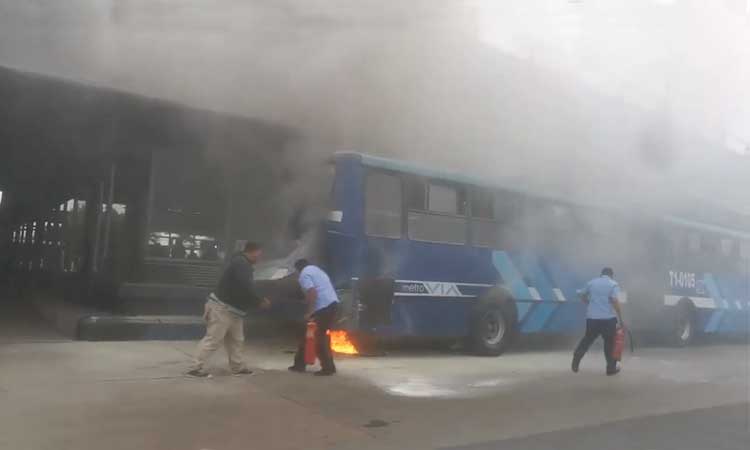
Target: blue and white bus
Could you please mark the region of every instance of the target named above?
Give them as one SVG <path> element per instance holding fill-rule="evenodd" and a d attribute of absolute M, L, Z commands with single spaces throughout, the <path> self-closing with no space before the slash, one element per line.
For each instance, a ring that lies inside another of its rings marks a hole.
<path fill-rule="evenodd" d="M 687 345 L 699 334 L 746 333 L 748 328 L 750 234 L 727 224 L 710 224 L 674 216 L 658 217 L 651 215 L 634 218 L 612 208 L 577 203 L 548 196 L 530 194 L 459 175 L 365 154 L 341 153 L 334 157 L 335 176 L 332 191 L 332 212 L 323 226 L 318 262 L 325 267 L 345 300 L 343 328 L 378 338 L 420 337 L 466 339 L 473 351 L 482 355 L 500 355 L 520 333 L 577 334 L 584 328 L 584 308 L 575 291 L 605 266 L 612 266 L 624 292 L 621 299 L 628 324 L 634 332 L 659 332 L 678 345 Z"/>

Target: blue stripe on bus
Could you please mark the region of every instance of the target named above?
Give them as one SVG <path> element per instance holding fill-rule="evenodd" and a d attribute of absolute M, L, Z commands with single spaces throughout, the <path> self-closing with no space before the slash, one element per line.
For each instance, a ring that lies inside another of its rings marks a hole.
<path fill-rule="evenodd" d="M 532 306 L 535 305 L 531 302 L 516 302 L 516 307 L 518 315 L 517 319 L 519 324 L 521 324 L 524 322 L 528 315 L 532 310 Z"/>
<path fill-rule="evenodd" d="M 720 327 L 719 332 L 731 333 L 739 330 L 739 323 L 738 318 L 741 317 L 741 309 L 736 300 L 737 299 L 734 278 L 728 275 L 717 275 L 714 276 L 717 280 L 722 291 L 722 294 L 727 303 L 727 313 Z"/>
<path fill-rule="evenodd" d="M 577 273 L 571 272 L 566 265 L 555 259 L 547 258 L 546 261 L 546 266 L 551 276 L 552 281 L 563 293 L 568 302 L 578 299 L 577 290 L 583 286 L 586 280 Z"/>
<path fill-rule="evenodd" d="M 510 290 L 516 300 L 520 300 L 531 299 L 531 294 L 523 278 L 514 265 L 508 253 L 504 251 L 494 251 L 492 255 L 493 264 Z M 521 317 L 520 310 L 519 312 L 519 317 Z"/>
<path fill-rule="evenodd" d="M 559 304 L 544 302 L 540 302 L 535 309 L 526 322 L 522 325 L 521 330 L 524 333 L 532 333 L 541 331 L 559 306 Z"/>
<path fill-rule="evenodd" d="M 707 322 L 704 331 L 707 333 L 713 333 L 717 332 L 722 321 L 724 314 L 724 310 L 717 310 L 712 312 L 711 316 Z"/>
<path fill-rule="evenodd" d="M 521 273 L 527 274 L 530 283 L 539 293 L 542 300 L 549 301 L 555 301 L 556 297 L 553 291 L 553 287 L 546 274 L 541 264 L 539 257 L 529 252 L 524 252 L 515 257 L 516 265 Z"/>
<path fill-rule="evenodd" d="M 710 297 L 712 297 L 716 303 L 717 307 L 707 322 L 704 331 L 707 333 L 714 333 L 718 331 L 725 313 L 726 305 L 722 297 L 718 286 L 712 275 L 705 272 L 703 280 L 707 291 Z"/>
<path fill-rule="evenodd" d="M 522 325 L 521 331 L 525 333 L 532 333 L 542 331 L 559 305 L 555 304 L 556 300 L 552 285 L 542 265 L 539 257 L 529 252 L 524 252 L 517 257 L 519 267 L 522 273 L 528 274 L 531 285 L 536 288 L 542 301 L 538 303 Z"/>

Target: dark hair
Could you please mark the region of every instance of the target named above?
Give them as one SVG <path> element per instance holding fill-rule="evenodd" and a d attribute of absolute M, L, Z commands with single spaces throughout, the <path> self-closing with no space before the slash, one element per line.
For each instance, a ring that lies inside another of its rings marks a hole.
<path fill-rule="evenodd" d="M 601 274 L 604 275 L 611 277 L 613 277 L 614 276 L 614 272 L 612 268 L 608 267 L 606 267 L 602 270 Z"/>
<path fill-rule="evenodd" d="M 261 245 L 255 242 L 248 242 L 244 245 L 244 249 L 243 252 L 246 253 L 251 253 L 262 249 Z"/>
<path fill-rule="evenodd" d="M 306 259 L 303 258 L 298 260 L 294 263 L 294 266 L 297 271 L 301 271 L 306 267 L 310 265 L 310 262 Z"/>

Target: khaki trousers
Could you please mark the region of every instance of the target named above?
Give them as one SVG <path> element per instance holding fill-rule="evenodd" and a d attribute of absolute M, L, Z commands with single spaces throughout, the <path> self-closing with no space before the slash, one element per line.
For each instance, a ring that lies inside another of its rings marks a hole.
<path fill-rule="evenodd" d="M 199 342 L 194 362 L 192 369 L 204 369 L 208 360 L 223 342 L 229 358 L 229 366 L 233 373 L 244 369 L 243 354 L 244 339 L 243 318 L 229 311 L 225 305 L 210 300 L 205 303 L 204 319 L 206 320 L 207 327 L 206 336 Z"/>

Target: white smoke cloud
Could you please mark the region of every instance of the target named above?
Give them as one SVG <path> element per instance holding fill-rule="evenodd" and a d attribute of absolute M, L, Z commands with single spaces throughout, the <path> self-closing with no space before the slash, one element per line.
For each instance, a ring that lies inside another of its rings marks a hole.
<path fill-rule="evenodd" d="M 519 0 L 502 2 L 433 0 L 395 1 L 298 0 L 240 1 L 114 0 L 26 1 L 0 0 L 0 64 L 277 122 L 302 130 L 298 148 L 323 152 L 350 149 L 431 162 L 486 177 L 502 177 L 528 187 L 590 195 L 619 191 L 640 200 L 684 194 L 684 179 L 694 194 L 723 200 L 740 209 L 746 201 L 736 158 L 727 162 L 723 149 L 750 141 L 745 105 L 750 98 L 747 80 L 750 63 L 748 16 L 743 2 L 658 1 Z M 722 172 L 721 183 L 703 176 L 705 167 Z"/>

